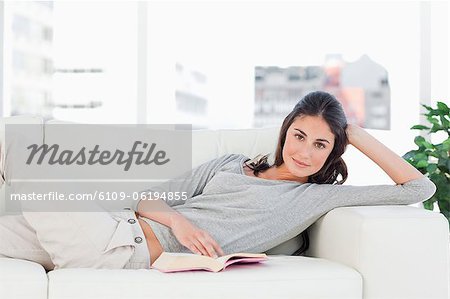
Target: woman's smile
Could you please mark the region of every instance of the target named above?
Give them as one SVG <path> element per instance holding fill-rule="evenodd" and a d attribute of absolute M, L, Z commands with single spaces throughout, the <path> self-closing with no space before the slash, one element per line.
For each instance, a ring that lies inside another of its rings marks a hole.
<path fill-rule="evenodd" d="M 294 162 L 295 162 L 298 167 L 305 168 L 310 166 L 305 163 L 299 161 L 293 158 L 292 158 Z"/>

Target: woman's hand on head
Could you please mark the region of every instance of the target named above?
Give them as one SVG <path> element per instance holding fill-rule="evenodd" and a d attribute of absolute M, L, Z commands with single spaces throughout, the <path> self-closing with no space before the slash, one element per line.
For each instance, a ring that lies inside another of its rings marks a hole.
<path fill-rule="evenodd" d="M 348 144 L 353 144 L 354 138 L 356 138 L 358 131 L 363 130 L 362 128 L 354 124 L 350 124 L 350 123 L 347 125 L 346 132 L 348 140 Z"/>
<path fill-rule="evenodd" d="M 178 214 L 172 218 L 171 224 L 171 228 L 172 232 L 177 239 L 182 245 L 186 247 L 194 253 L 208 256 L 213 258 L 224 255 L 223 251 L 216 241 L 205 231 L 199 228 L 193 224 L 187 219 L 183 215 Z"/>

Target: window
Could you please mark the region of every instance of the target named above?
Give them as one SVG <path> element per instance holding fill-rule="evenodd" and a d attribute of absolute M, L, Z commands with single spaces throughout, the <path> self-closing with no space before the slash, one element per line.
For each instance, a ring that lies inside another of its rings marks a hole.
<path fill-rule="evenodd" d="M 420 2 L 386 2 L 382 3 L 356 2 L 191 2 L 176 3 L 170 2 L 148 2 L 148 43 L 153 46 L 148 49 L 150 98 L 148 112 L 154 120 L 176 121 L 178 105 L 169 105 L 175 103 L 176 87 L 171 83 L 176 72 L 176 64 L 188 64 L 207 78 L 206 87 L 210 92 L 204 100 L 209 108 L 205 110 L 208 128 L 243 128 L 277 124 L 300 96 L 311 90 L 326 88 L 331 92 L 345 83 L 347 89 L 339 92 L 341 97 L 347 97 L 349 118 L 369 128 L 374 128 L 399 131 L 409 130 L 410 124 L 418 122 L 419 106 L 419 93 L 415 86 L 419 86 Z M 259 96 L 272 100 L 273 104 L 263 104 Z M 266 122 L 258 119 L 258 114 L 269 114 Z M 287 85 L 285 90 L 277 90 L 279 84 Z M 270 90 L 258 90 L 263 86 L 270 86 Z M 403 21 L 397 21 L 400 14 Z M 326 82 L 316 83 L 324 78 Z M 402 43 L 397 42 L 401 35 Z M 345 68 L 339 66 L 343 61 Z M 379 16 L 384 16 L 381 23 Z"/>

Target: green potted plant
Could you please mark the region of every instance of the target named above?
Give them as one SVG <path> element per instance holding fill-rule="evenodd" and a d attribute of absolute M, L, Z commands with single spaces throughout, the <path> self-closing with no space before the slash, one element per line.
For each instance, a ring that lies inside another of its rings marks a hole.
<path fill-rule="evenodd" d="M 432 181 L 433 181 L 437 188 L 435 194 L 429 199 L 423 202 L 424 208 L 429 210 L 433 210 L 435 201 L 437 202 L 440 212 L 446 217 L 450 224 L 450 160 L 449 156 L 450 152 L 450 109 L 444 102 L 437 102 L 437 108 L 433 108 L 427 105 L 421 104 L 428 112 L 421 114 L 425 116 L 430 126 L 420 125 L 415 125 L 410 129 L 428 131 L 428 135 L 433 134 L 438 137 L 443 136 L 439 143 L 435 144 L 428 142 L 423 136 L 415 136 L 414 142 L 419 148 L 408 152 L 402 157 L 407 161 Z"/>

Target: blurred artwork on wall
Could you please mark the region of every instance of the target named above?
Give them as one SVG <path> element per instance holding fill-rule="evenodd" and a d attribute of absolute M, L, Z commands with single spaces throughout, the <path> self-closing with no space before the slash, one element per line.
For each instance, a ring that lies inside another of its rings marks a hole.
<path fill-rule="evenodd" d="M 388 73 L 385 68 L 364 54 L 357 60 L 353 62 L 345 62 L 340 54 L 331 54 L 326 57 L 324 65 L 312 66 L 292 66 L 288 67 L 268 66 L 255 66 L 255 96 L 254 127 L 263 127 L 280 125 L 285 116 L 291 111 L 294 106 L 303 96 L 312 91 L 319 90 L 327 91 L 335 96 L 342 104 L 349 122 L 370 129 L 390 130 L 390 88 L 388 78 Z"/>

